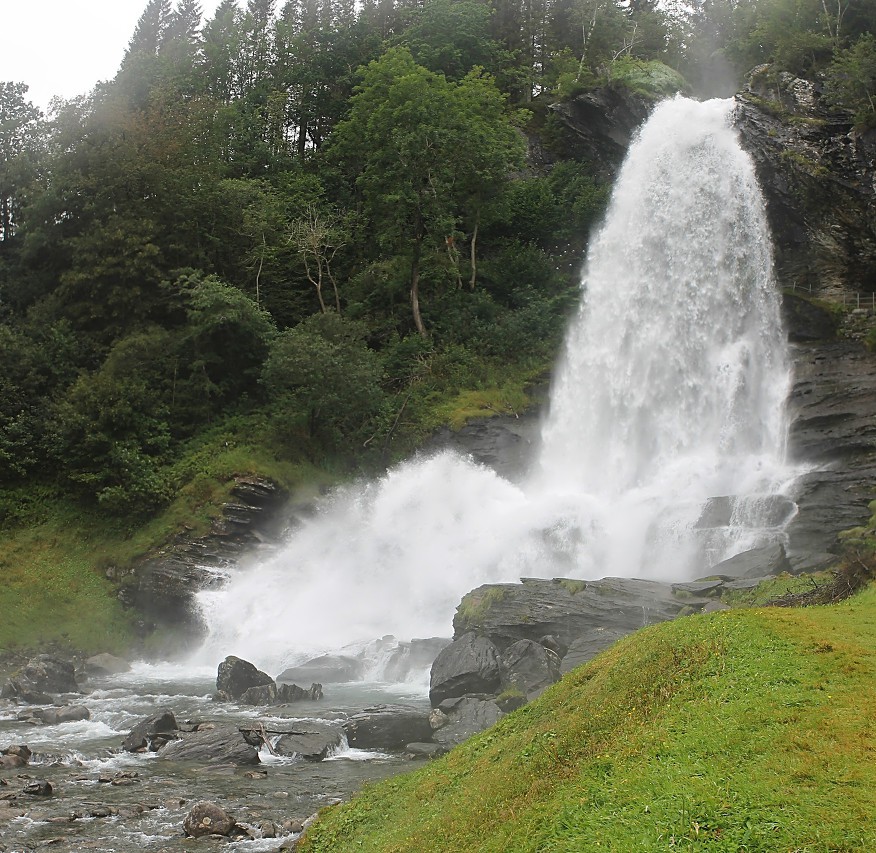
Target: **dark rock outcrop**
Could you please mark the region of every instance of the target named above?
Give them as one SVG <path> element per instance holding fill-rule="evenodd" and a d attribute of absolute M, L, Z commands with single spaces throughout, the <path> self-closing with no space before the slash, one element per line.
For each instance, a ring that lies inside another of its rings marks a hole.
<path fill-rule="evenodd" d="M 408 743 L 423 742 L 431 740 L 432 732 L 428 712 L 416 707 L 400 705 L 379 705 L 365 709 L 347 720 L 343 725 L 350 747 L 369 749 L 371 748 L 392 750 L 403 749 Z"/>
<path fill-rule="evenodd" d="M 626 633 L 618 630 L 602 627 L 595 627 L 585 632 L 572 642 L 561 661 L 561 674 L 565 674 L 587 662 L 612 645 Z"/>
<path fill-rule="evenodd" d="M 714 565 L 709 571 L 709 576 L 735 580 L 756 579 L 773 576 L 790 571 L 792 567 L 786 555 L 783 544 L 772 544 L 743 552 Z"/>
<path fill-rule="evenodd" d="M 580 94 L 570 101 L 552 104 L 550 108 L 553 114 L 567 131 L 568 138 L 567 147 L 574 157 L 590 163 L 601 178 L 612 178 L 620 166 L 636 131 L 644 122 L 654 105 L 653 101 L 635 93 L 623 86 L 614 87 L 608 86 Z"/>
<path fill-rule="evenodd" d="M 216 686 L 218 691 L 217 698 L 227 700 L 240 700 L 245 704 L 268 704 L 276 700 L 276 684 L 269 675 L 259 670 L 251 663 L 230 654 L 218 666 Z M 257 688 L 267 688 L 260 692 Z"/>
<path fill-rule="evenodd" d="M 490 693 L 499 691 L 502 680 L 501 662 L 497 648 L 490 640 L 473 632 L 468 632 L 458 638 L 443 650 L 434 661 L 431 672 L 429 697 L 432 705 L 437 706 L 445 699 L 452 697 L 459 697 L 469 693 Z"/>
<path fill-rule="evenodd" d="M 454 617 L 454 627 L 457 638 L 470 630 L 489 639 L 502 651 L 521 639 L 536 640 L 546 635 L 552 635 L 567 648 L 578 638 L 593 628 L 602 627 L 620 633 L 629 633 L 645 625 L 669 620 L 681 614 L 698 611 L 707 600 L 675 595 L 671 586 L 654 581 L 616 578 L 595 581 L 556 579 L 524 579 L 520 584 L 498 584 L 482 586 L 465 595 Z"/>
<path fill-rule="evenodd" d="M 494 700 L 488 697 L 466 696 L 444 700 L 438 708 L 447 718 L 446 724 L 435 730 L 432 736 L 433 741 L 447 747 L 451 747 L 460 743 L 477 733 L 495 724 L 504 715 Z"/>
<path fill-rule="evenodd" d="M 494 470 L 500 475 L 514 482 L 525 473 L 539 439 L 540 411 L 534 406 L 521 413 L 510 416 L 503 413 L 494 417 L 472 419 L 456 431 L 448 427 L 440 428 L 422 449 L 427 453 L 434 450 L 451 449 L 463 455 L 470 456 L 477 462 Z M 529 396 L 539 399 L 546 396 L 547 383 L 532 388 Z"/>
<path fill-rule="evenodd" d="M 822 567 L 831 559 L 825 554 L 835 550 L 838 532 L 866 523 L 870 516 L 869 504 L 876 496 L 876 354 L 870 353 L 858 342 L 845 341 L 831 343 L 799 345 L 794 350 L 795 377 L 789 404 L 791 417 L 790 448 L 793 458 L 814 466 L 797 480 L 795 496 L 799 511 L 788 526 L 788 556 L 797 571 Z"/>
<path fill-rule="evenodd" d="M 820 85 L 762 66 L 752 71 L 746 91 L 737 96 L 736 121 L 744 147 L 751 153 L 767 203 L 767 211 L 774 238 L 779 279 L 784 286 L 796 285 L 819 292 L 850 289 L 876 291 L 876 132 L 854 132 L 849 115 L 829 110 L 821 99 Z"/>
<path fill-rule="evenodd" d="M 537 697 L 548 687 L 560 679 L 560 659 L 555 652 L 549 650 L 536 641 L 524 639 L 516 642 L 506 649 L 502 656 L 502 677 L 503 687 L 516 689 L 524 696 L 526 701 L 530 701 Z"/>
<path fill-rule="evenodd" d="M 112 580 L 126 580 L 119 594 L 124 604 L 137 608 L 153 625 L 173 625 L 177 635 L 189 640 L 201 637 L 204 632 L 194 605 L 194 597 L 200 590 L 221 585 L 232 567 L 236 566 L 243 555 L 249 555 L 269 544 L 279 541 L 285 519 L 280 512 L 289 500 L 288 494 L 274 482 L 261 477 L 237 477 L 232 492 L 232 501 L 225 505 L 221 516 L 215 520 L 209 534 L 196 538 L 185 532 L 135 566 L 130 577 L 126 579 L 113 567 L 106 573 Z M 179 648 L 165 650 L 178 654 Z"/>

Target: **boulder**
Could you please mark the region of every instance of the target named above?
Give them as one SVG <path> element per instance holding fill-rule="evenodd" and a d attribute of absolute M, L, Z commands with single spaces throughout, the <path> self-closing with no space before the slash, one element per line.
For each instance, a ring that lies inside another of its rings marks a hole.
<path fill-rule="evenodd" d="M 310 660 L 299 666 L 291 667 L 285 670 L 277 676 L 277 682 L 298 683 L 307 683 L 318 682 L 322 684 L 339 683 L 354 681 L 360 679 L 364 670 L 364 662 L 360 659 L 350 656 L 326 654 Z"/>
<path fill-rule="evenodd" d="M 23 669 L 13 675 L 4 685 L 0 694 L 4 698 L 15 698 L 40 705 L 46 701 L 51 702 L 51 697 L 45 698 L 48 694 L 79 692 L 79 688 L 76 682 L 73 662 L 47 654 L 42 654 L 31 659 Z"/>
<path fill-rule="evenodd" d="M 273 704 L 277 699 L 277 686 L 272 680 L 271 683 L 258 686 L 251 687 L 246 690 L 238 697 L 238 701 L 242 704 L 255 706 Z"/>
<path fill-rule="evenodd" d="M 89 677 L 102 677 L 119 674 L 130 671 L 131 667 L 129 662 L 119 657 L 106 653 L 102 653 L 89 658 L 82 664 L 82 672 Z"/>
<path fill-rule="evenodd" d="M 54 793 L 52 784 L 45 780 L 39 780 L 28 783 L 24 788 L 22 793 L 33 796 L 46 797 L 51 797 Z"/>
<path fill-rule="evenodd" d="M 84 706 L 79 705 L 77 706 L 71 706 L 53 707 L 42 709 L 37 709 L 33 711 L 32 716 L 37 719 L 48 725 L 57 725 L 63 723 L 87 720 L 91 717 L 89 709 Z"/>
<path fill-rule="evenodd" d="M 274 750 L 277 754 L 287 756 L 298 756 L 309 761 L 321 761 L 342 744 L 344 736 L 343 728 L 337 725 L 310 722 L 298 726 L 293 730 L 282 735 L 274 746 Z"/>
<path fill-rule="evenodd" d="M 783 544 L 776 543 L 767 546 L 751 549 L 714 565 L 710 570 L 710 577 L 718 577 L 733 581 L 768 577 L 777 575 L 791 570 L 791 565 L 788 561 Z"/>
<path fill-rule="evenodd" d="M 186 816 L 183 823 L 183 831 L 186 836 L 197 838 L 208 835 L 230 836 L 236 825 L 234 818 L 213 802 L 202 801 L 195 804 Z"/>
<path fill-rule="evenodd" d="M 655 581 L 621 578 L 607 578 L 595 581 L 564 579 L 525 579 L 520 584 L 494 584 L 481 586 L 465 595 L 454 616 L 455 638 L 472 631 L 492 641 L 502 651 L 521 639 L 537 640 L 549 634 L 562 646 L 570 647 L 575 640 L 594 628 L 601 627 L 620 634 L 629 633 L 643 626 L 668 620 L 680 615 L 699 611 L 708 601 L 689 595 L 677 596 L 670 585 Z"/>
<path fill-rule="evenodd" d="M 470 696 L 444 700 L 438 707 L 449 719 L 447 724 L 436 730 L 431 737 L 433 741 L 449 748 L 463 742 L 473 735 L 494 725 L 504 715 L 496 702 L 487 698 Z"/>
<path fill-rule="evenodd" d="M 549 686 L 560 679 L 560 659 L 554 652 L 531 640 L 520 640 L 506 649 L 502 656 L 503 677 L 502 682 L 504 688 L 514 688 L 525 696 L 527 702 L 539 696 Z"/>
<path fill-rule="evenodd" d="M 429 698 L 432 705 L 437 706 L 446 698 L 457 697 L 470 693 L 487 693 L 498 692 L 501 686 L 501 665 L 498 650 L 490 640 L 473 632 L 467 632 L 443 649 L 434 662 L 431 670 Z"/>
<path fill-rule="evenodd" d="M 220 698 L 236 700 L 241 698 L 250 688 L 268 685 L 275 685 L 274 680 L 267 674 L 259 670 L 251 663 L 234 656 L 229 656 L 219 664 L 216 684 Z"/>
<path fill-rule="evenodd" d="M 323 693 L 322 684 L 318 683 L 312 683 L 310 689 L 305 689 L 295 684 L 282 684 L 277 686 L 277 701 L 281 703 L 290 703 L 304 701 L 317 701 L 323 699 Z"/>
<path fill-rule="evenodd" d="M 415 759 L 425 758 L 430 759 L 438 757 L 445 754 L 449 751 L 447 746 L 443 744 L 433 743 L 412 743 L 406 745 L 405 752 L 408 757 Z"/>
<path fill-rule="evenodd" d="M 627 633 L 598 626 L 587 631 L 576 639 L 570 646 L 566 654 L 561 661 L 561 673 L 565 674 L 590 660 L 602 651 L 610 646 Z"/>
<path fill-rule="evenodd" d="M 260 763 L 257 747 L 245 739 L 245 734 L 233 726 L 223 725 L 211 730 L 198 731 L 190 733 L 182 733 L 180 738 L 169 743 L 160 750 L 160 757 L 169 760 L 198 762 L 204 764 L 228 764 L 242 766 L 252 765 Z"/>
<path fill-rule="evenodd" d="M 156 714 L 143 720 L 136 725 L 126 737 L 122 744 L 122 750 L 129 752 L 154 752 L 159 750 L 170 740 L 175 738 L 180 729 L 171 710 L 163 709 Z"/>
<path fill-rule="evenodd" d="M 32 754 L 31 750 L 25 745 L 14 745 L 0 751 L 0 769 L 15 769 L 26 766 Z"/>
<path fill-rule="evenodd" d="M 365 709 L 347 720 L 343 725 L 349 746 L 356 748 L 397 750 L 402 749 L 409 743 L 432 740 L 432 732 L 428 711 L 413 706 L 395 705 L 379 705 Z"/>

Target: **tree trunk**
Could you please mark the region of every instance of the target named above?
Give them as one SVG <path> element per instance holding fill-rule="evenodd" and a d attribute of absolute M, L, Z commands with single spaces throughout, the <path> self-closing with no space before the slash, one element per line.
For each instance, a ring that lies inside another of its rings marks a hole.
<path fill-rule="evenodd" d="M 478 211 L 470 243 L 470 256 L 471 274 L 469 284 L 471 290 L 475 289 L 477 273 L 476 248 L 479 224 L 480 211 Z"/>
<path fill-rule="evenodd" d="M 414 247 L 411 264 L 411 275 L 410 279 L 411 285 L 411 301 L 414 324 L 421 337 L 427 338 L 428 336 L 422 320 L 419 304 L 419 293 L 420 261 L 422 237 L 417 237 Z"/>

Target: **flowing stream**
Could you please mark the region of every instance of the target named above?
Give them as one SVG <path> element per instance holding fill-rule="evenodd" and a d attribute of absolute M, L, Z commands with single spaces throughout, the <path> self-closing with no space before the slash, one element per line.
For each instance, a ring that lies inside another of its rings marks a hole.
<path fill-rule="evenodd" d="M 210 701 L 218 662 L 232 653 L 273 675 L 318 653 L 358 648 L 389 633 L 400 638 L 450 636 L 453 611 L 464 593 L 485 582 L 515 581 L 522 576 L 590 578 L 612 576 L 681 580 L 708 574 L 709 565 L 747 548 L 782 537 L 781 525 L 767 518 L 771 496 L 789 494 L 795 472 L 785 462 L 785 400 L 789 385 L 789 367 L 762 199 L 749 161 L 731 125 L 732 101 L 695 102 L 679 98 L 659 105 L 633 144 L 615 187 L 605 223 L 593 240 L 582 280 L 582 297 L 555 379 L 540 446 L 525 477 L 514 483 L 450 451 L 408 461 L 374 482 L 345 487 L 326 497 L 273 558 L 234 574 L 222 589 L 202 592 L 198 599 L 210 633 L 196 657 L 182 665 L 146 666 L 103 682 L 84 700 L 93 714 L 89 721 L 33 728 L 16 721 L 17 708 L 0 703 L 0 743 L 29 743 L 37 755 L 27 774 L 50 779 L 62 795 L 40 813 L 0 818 L 0 850 L 25 850 L 61 836 L 76 839 L 66 850 L 187 850 L 178 834 L 191 799 L 212 799 L 271 818 L 303 817 L 335 795 L 344 796 L 368 778 L 398 772 L 402 759 L 342 749 L 333 760 L 316 765 L 267 757 L 269 777 L 254 779 L 117 751 L 132 724 L 158 707 L 172 707 L 179 718 L 243 721 L 265 716 L 256 709 Z M 371 684 L 331 686 L 312 714 L 334 719 L 369 702 L 402 699 L 427 704 L 424 672 L 408 684 L 382 685 L 377 655 Z M 730 525 L 702 530 L 697 524 L 712 498 L 725 498 L 732 509 Z M 146 810 L 102 818 L 88 816 L 91 801 L 146 804 Z M 117 788 L 98 777 L 132 770 L 140 774 L 135 785 Z M 279 841 L 241 842 L 235 849 L 276 850 Z M 65 813 L 78 810 L 84 817 L 63 826 Z"/>

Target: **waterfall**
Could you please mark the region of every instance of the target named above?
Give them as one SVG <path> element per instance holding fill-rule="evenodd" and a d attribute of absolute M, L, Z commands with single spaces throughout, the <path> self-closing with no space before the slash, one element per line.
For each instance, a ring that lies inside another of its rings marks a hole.
<path fill-rule="evenodd" d="M 234 575 L 223 589 L 199 593 L 199 602 L 210 632 L 199 657 L 209 663 L 235 653 L 275 672 L 310 655 L 391 634 L 404 638 L 449 635 L 452 612 L 465 592 L 483 583 L 516 580 L 522 576 L 591 578 L 611 575 L 678 580 L 704 575 L 712 563 L 782 534 L 769 500 L 786 492 L 793 476 L 784 459 L 789 368 L 764 209 L 751 162 L 740 147 L 731 120 L 732 101 L 695 102 L 679 98 L 659 105 L 634 142 L 616 183 L 606 220 L 593 240 L 582 281 L 581 307 L 571 326 L 552 393 L 540 454 L 528 479 L 519 485 L 450 452 L 406 462 L 375 482 L 339 489 L 320 504 L 316 516 L 297 529 L 277 556 Z M 715 498 L 725 502 L 727 518 L 716 526 L 701 521 Z"/>

